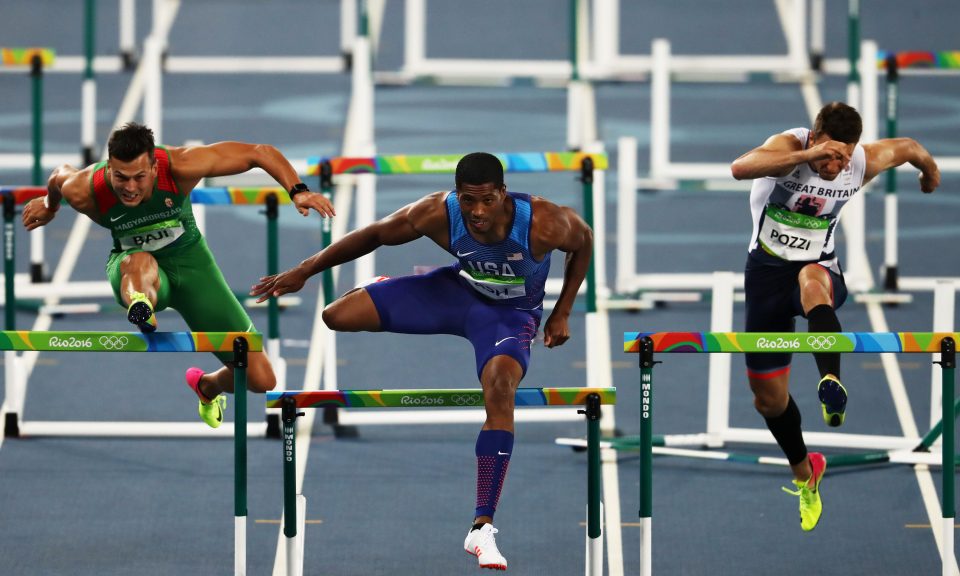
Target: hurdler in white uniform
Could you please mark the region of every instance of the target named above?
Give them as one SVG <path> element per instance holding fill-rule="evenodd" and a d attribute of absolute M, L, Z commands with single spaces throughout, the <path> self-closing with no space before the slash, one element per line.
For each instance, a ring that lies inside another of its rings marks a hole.
<path fill-rule="evenodd" d="M 757 255 L 766 264 L 776 265 L 780 261 L 818 263 L 839 275 L 840 270 L 835 252 L 835 230 L 842 209 L 862 188 L 866 166 L 865 151 L 858 143 L 846 168 L 832 181 L 825 180 L 806 163 L 799 165 L 785 177 L 767 177 L 753 180 L 750 200 L 753 228 L 749 250 L 751 256 Z M 798 139 L 805 149 L 812 139 L 810 129 L 795 128 L 783 132 Z M 764 259 L 761 254 L 772 256 Z"/>

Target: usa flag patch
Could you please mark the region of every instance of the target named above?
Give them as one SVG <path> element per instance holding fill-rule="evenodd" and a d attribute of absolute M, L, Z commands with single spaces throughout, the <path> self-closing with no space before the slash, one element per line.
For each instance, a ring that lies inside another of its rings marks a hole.
<path fill-rule="evenodd" d="M 517 261 L 522 260 L 522 253 L 517 252 L 519 253 L 516 253 L 508 254 L 506 258 L 508 262 L 509 261 Z"/>

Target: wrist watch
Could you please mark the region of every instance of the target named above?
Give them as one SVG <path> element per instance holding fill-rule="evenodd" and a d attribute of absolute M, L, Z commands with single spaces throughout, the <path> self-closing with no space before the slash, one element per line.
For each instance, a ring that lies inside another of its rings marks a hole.
<path fill-rule="evenodd" d="M 292 187 L 288 192 L 290 199 L 293 200 L 296 194 L 303 192 L 308 192 L 310 191 L 307 185 L 302 182 L 299 182 Z"/>

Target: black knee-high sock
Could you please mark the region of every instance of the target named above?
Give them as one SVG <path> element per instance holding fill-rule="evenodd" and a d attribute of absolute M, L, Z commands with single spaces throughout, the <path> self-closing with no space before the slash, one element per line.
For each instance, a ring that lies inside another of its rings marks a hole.
<path fill-rule="evenodd" d="M 802 436 L 801 421 L 801 414 L 791 395 L 787 407 L 781 415 L 771 418 L 765 418 L 766 425 L 773 435 L 791 465 L 796 465 L 802 462 L 807 456 L 807 450 Z"/>
<path fill-rule="evenodd" d="M 842 329 L 833 307 L 827 304 L 823 304 L 815 307 L 807 313 L 809 332 L 840 332 Z M 840 353 L 813 353 L 821 377 L 831 374 L 839 378 L 840 374 Z"/>

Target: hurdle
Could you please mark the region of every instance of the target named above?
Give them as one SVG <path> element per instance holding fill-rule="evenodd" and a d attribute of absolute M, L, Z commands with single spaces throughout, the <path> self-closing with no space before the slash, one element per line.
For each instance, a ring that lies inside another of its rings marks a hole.
<path fill-rule="evenodd" d="M 709 356 L 706 423 L 704 431 L 658 436 L 655 440 L 659 453 L 708 458 L 716 457 L 700 450 L 684 451 L 684 448 L 721 448 L 727 443 L 773 444 L 774 439 L 765 428 L 730 427 L 731 357 L 725 353 Z M 807 431 L 804 435 L 808 444 L 871 451 L 876 450 L 889 451 L 890 460 L 897 462 L 916 462 L 921 460 L 928 464 L 938 464 L 929 458 L 910 452 L 918 447 L 928 445 L 936 435 L 900 436 Z M 711 286 L 712 294 L 710 329 L 712 333 L 726 333 L 732 331 L 736 287 L 742 287 L 743 275 L 730 272 L 714 272 Z M 953 321 L 957 289 L 960 285 L 945 279 L 939 283 L 934 293 L 932 328 L 936 333 L 950 333 L 955 329 Z M 934 368 L 931 372 L 931 409 L 929 423 L 932 432 L 939 424 L 939 409 L 941 402 L 938 371 Z M 622 437 L 609 439 L 615 447 L 631 448 L 636 446 L 636 438 Z M 557 439 L 559 445 L 580 446 L 576 439 Z M 891 388 L 891 395 L 897 398 L 898 390 Z"/>
<path fill-rule="evenodd" d="M 0 187 L 0 195 L 3 199 L 4 289 L 0 304 L 4 306 L 5 329 L 13 330 L 18 290 L 33 298 L 45 298 L 50 296 L 86 298 L 115 298 L 112 289 L 107 281 L 74 282 L 66 285 L 50 284 L 35 284 L 19 281 L 15 273 L 15 206 L 46 195 L 46 189 L 41 187 Z M 267 220 L 266 246 L 267 274 L 275 274 L 279 271 L 278 206 L 292 203 L 286 191 L 278 187 L 241 188 L 237 187 L 206 187 L 193 189 L 190 201 L 201 205 L 218 205 L 265 206 L 264 214 Z M 266 351 L 276 372 L 278 390 L 286 389 L 286 362 L 281 353 L 279 326 L 279 312 L 281 307 L 296 305 L 300 301 L 295 296 L 283 300 L 272 299 L 266 304 L 268 311 L 268 326 Z M 89 428 L 85 426 L 65 427 L 52 423 L 35 423 L 31 424 L 34 434 L 72 435 L 103 434 L 108 423 L 98 423 Z M 70 304 L 40 307 L 44 313 L 99 312 L 102 308 L 97 304 Z M 6 436 L 17 436 L 23 405 L 22 400 L 8 409 L 5 424 Z M 251 430 L 252 434 L 278 438 L 280 434 L 279 412 L 266 414 L 266 428 Z M 24 372 L 18 368 L 19 357 L 7 358 L 7 382 L 18 378 L 17 387 L 25 392 L 27 386 Z M 198 435 L 209 436 L 204 427 L 191 423 L 170 423 L 170 434 L 181 435 L 191 429 Z M 155 424 L 151 429 L 143 428 L 140 433 L 153 436 L 167 434 L 167 424 Z M 131 435 L 123 431 L 129 423 L 115 423 L 117 435 Z"/>
<path fill-rule="evenodd" d="M 886 138 L 896 138 L 898 130 L 900 101 L 900 80 L 902 76 L 943 75 L 960 75 L 960 52 L 922 52 L 910 51 L 906 52 L 879 52 L 878 57 L 878 68 L 885 71 L 885 104 Z M 904 165 L 895 170 L 888 170 L 886 174 L 884 201 L 884 243 L 883 288 L 894 292 L 902 287 L 908 290 L 931 289 L 935 279 L 918 277 L 900 278 L 898 266 L 898 215 L 897 172 L 908 172 L 917 170 L 910 165 Z M 937 162 L 942 172 L 960 172 L 960 157 L 938 157 Z M 879 95 L 879 90 L 864 91 L 864 102 L 877 102 Z"/>
<path fill-rule="evenodd" d="M 234 352 L 234 368 L 235 425 L 225 424 L 221 428 L 234 438 L 234 532 L 235 546 L 234 555 L 235 575 L 240 576 L 246 575 L 247 459 L 247 380 L 248 352 L 262 350 L 262 337 L 259 333 L 239 332 L 158 332 L 147 334 L 135 332 L 53 331 L 0 331 L 0 348 L 6 356 L 17 351 L 84 352 Z M 6 411 L 6 406 L 19 404 L 22 410 L 23 392 L 17 388 L 16 382 L 7 378 L 3 408 L 5 419 L 9 426 L 11 413 Z M 132 422 L 123 424 L 131 428 L 130 434 L 111 434 L 106 435 L 137 436 L 135 430 L 140 423 Z M 86 423 L 64 422 L 58 425 L 67 428 Z M 24 428 L 22 437 L 32 436 L 29 426 Z"/>
<path fill-rule="evenodd" d="M 286 575 L 301 576 L 304 564 L 303 543 L 305 521 L 306 497 L 296 487 L 296 418 L 304 413 L 297 410 L 308 408 L 342 407 L 359 408 L 421 408 L 426 407 L 458 409 L 484 406 L 483 391 L 476 389 L 432 389 L 426 390 L 395 389 L 391 390 L 360 390 L 267 392 L 267 407 L 282 409 L 283 433 L 284 500 L 283 533 L 286 538 Z M 601 523 L 602 507 L 601 497 L 599 436 L 600 432 L 601 405 L 614 405 L 616 401 L 616 388 L 517 388 L 515 406 L 545 407 L 585 406 L 576 413 L 585 415 L 588 427 L 588 442 L 586 572 L 589 576 L 601 576 L 603 567 L 603 547 Z"/>
<path fill-rule="evenodd" d="M 952 576 L 957 571 L 954 550 L 953 520 L 955 516 L 954 487 L 956 457 L 954 409 L 956 354 L 956 343 L 960 333 L 886 332 L 794 333 L 674 332 L 649 333 L 624 332 L 624 353 L 639 353 L 639 365 L 641 369 L 640 464 L 641 575 L 652 575 L 652 471 L 653 370 L 655 353 L 755 353 L 798 352 L 881 353 L 940 353 L 941 383 L 944 400 L 942 408 L 942 523 L 937 542 L 940 547 L 944 576 Z"/>

